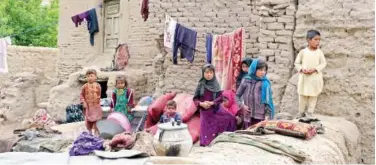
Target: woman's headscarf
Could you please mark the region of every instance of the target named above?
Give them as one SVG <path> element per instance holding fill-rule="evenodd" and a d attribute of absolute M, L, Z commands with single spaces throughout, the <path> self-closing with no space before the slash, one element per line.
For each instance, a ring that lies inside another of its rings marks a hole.
<path fill-rule="evenodd" d="M 235 98 L 236 94 L 231 90 L 225 90 L 227 91 L 223 91 L 222 96 L 227 98 L 228 102 L 229 102 L 228 106 L 229 106 L 228 108 L 226 107 L 231 114 L 235 116 L 239 109 L 239 108 L 236 102 Z"/>
<path fill-rule="evenodd" d="M 262 87 L 261 92 L 262 90 L 261 97 L 261 103 L 266 104 L 268 105 L 271 110 L 271 112 L 270 119 L 274 118 L 275 111 L 273 102 L 272 97 L 272 93 L 271 84 L 269 80 L 266 76 L 266 73 L 263 78 L 259 78 L 256 76 L 257 66 L 259 61 L 258 59 L 254 59 L 250 67 L 247 75 L 245 78 L 250 80 L 254 79 L 252 80 L 262 81 Z"/>
<path fill-rule="evenodd" d="M 245 72 L 241 69 L 237 78 L 236 82 L 236 86 L 237 88 L 239 87 L 242 80 L 247 74 L 249 72 Z M 252 58 L 247 58 L 243 59 L 243 60 L 241 64 L 245 64 L 249 67 L 250 66 L 252 62 Z"/>
<path fill-rule="evenodd" d="M 214 98 L 216 98 L 217 93 L 221 91 L 220 85 L 219 84 L 216 78 L 215 71 L 215 69 L 213 65 L 209 64 L 205 64 L 203 68 L 202 69 L 202 78 L 200 79 L 194 95 L 194 98 L 198 98 L 204 95 L 204 93 L 205 89 L 206 89 L 214 93 Z M 209 68 L 213 70 L 214 74 L 213 73 L 213 78 L 210 80 L 206 80 L 204 77 L 204 73 L 207 68 Z"/>

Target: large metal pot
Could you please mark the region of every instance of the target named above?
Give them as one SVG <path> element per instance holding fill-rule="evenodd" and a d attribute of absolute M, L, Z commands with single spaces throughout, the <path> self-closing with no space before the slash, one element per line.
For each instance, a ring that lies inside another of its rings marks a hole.
<path fill-rule="evenodd" d="M 158 129 L 155 135 L 154 134 L 154 138 L 153 142 L 154 148 L 158 156 L 182 156 L 184 157 L 188 156 L 193 144 L 192 138 L 188 130 L 187 125 L 183 123 L 179 125 L 168 122 L 169 123 L 164 123 L 158 124 Z"/>

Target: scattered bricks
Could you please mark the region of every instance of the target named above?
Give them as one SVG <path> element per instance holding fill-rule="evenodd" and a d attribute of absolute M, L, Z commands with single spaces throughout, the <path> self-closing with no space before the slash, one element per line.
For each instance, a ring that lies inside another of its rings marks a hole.
<path fill-rule="evenodd" d="M 273 56 L 268 56 L 268 58 L 267 58 L 269 62 L 275 62 L 275 57 Z"/>
<path fill-rule="evenodd" d="M 269 23 L 276 22 L 276 18 L 274 17 L 260 17 L 260 21 L 264 23 Z"/>
<path fill-rule="evenodd" d="M 269 49 L 277 49 L 278 48 L 278 44 L 274 43 L 268 43 L 267 46 Z"/>
<path fill-rule="evenodd" d="M 180 17 L 176 19 L 177 21 L 178 22 L 179 22 L 183 24 L 188 23 L 188 18 L 184 17 Z"/>
<path fill-rule="evenodd" d="M 250 22 L 251 21 L 250 18 L 246 17 L 239 17 L 235 19 L 241 22 Z"/>
<path fill-rule="evenodd" d="M 189 22 L 193 22 L 194 23 L 199 21 L 199 18 L 195 17 L 189 17 L 188 20 Z"/>
<path fill-rule="evenodd" d="M 229 17 L 229 13 L 225 12 L 217 12 L 216 14 L 218 18 L 225 18 Z"/>
<path fill-rule="evenodd" d="M 279 44 L 278 48 L 281 50 L 292 51 L 293 49 L 292 45 L 290 44 Z"/>
<path fill-rule="evenodd" d="M 282 36 L 284 37 L 280 36 L 278 37 L 276 37 L 275 40 L 276 43 L 291 43 L 292 41 L 292 40 L 291 36 Z"/>
<path fill-rule="evenodd" d="M 182 2 L 180 3 L 184 5 L 182 6 L 189 7 L 196 7 L 196 4 L 195 3 L 187 2 L 182 3 L 184 2 Z"/>
<path fill-rule="evenodd" d="M 217 13 L 213 12 L 205 12 L 205 16 L 210 17 L 216 17 L 217 15 Z"/>
<path fill-rule="evenodd" d="M 273 23 L 268 23 L 267 25 L 267 29 L 272 30 L 277 30 L 284 29 L 284 27 L 283 23 L 280 23 L 277 22 Z"/>
<path fill-rule="evenodd" d="M 204 27 L 204 23 L 202 22 L 189 22 L 194 24 L 194 27 Z"/>
<path fill-rule="evenodd" d="M 183 15 L 183 13 L 181 12 L 170 12 L 166 11 L 171 14 L 169 15 L 174 18 L 182 17 Z"/>
<path fill-rule="evenodd" d="M 290 16 L 294 16 L 296 11 L 296 8 L 294 4 L 290 4 L 290 6 L 286 8 L 286 15 Z"/>
<path fill-rule="evenodd" d="M 254 14 L 250 14 L 249 17 L 251 21 L 251 22 L 255 22 L 260 20 L 260 16 Z"/>
<path fill-rule="evenodd" d="M 275 63 L 280 64 L 288 64 L 289 63 L 289 59 L 279 56 L 275 56 Z"/>
<path fill-rule="evenodd" d="M 294 24 L 292 23 L 287 23 L 285 26 L 285 30 L 294 30 Z"/>
<path fill-rule="evenodd" d="M 183 12 L 182 18 L 183 17 L 193 17 L 194 15 L 194 13 L 190 12 Z"/>
<path fill-rule="evenodd" d="M 249 17 L 249 12 L 248 11 L 246 12 L 239 12 L 236 14 L 240 17 Z"/>
<path fill-rule="evenodd" d="M 198 19 L 202 22 L 210 22 L 213 20 L 211 18 L 207 17 L 201 17 Z"/>
<path fill-rule="evenodd" d="M 281 5 L 277 5 L 273 7 L 273 9 L 278 10 L 282 10 L 290 6 L 289 4 L 279 4 Z"/>
<path fill-rule="evenodd" d="M 173 7 L 172 3 L 160 3 L 162 9 L 165 8 L 163 9 L 172 8 Z"/>
<path fill-rule="evenodd" d="M 248 53 L 254 54 L 259 53 L 259 49 L 257 48 L 247 48 L 246 51 Z"/>
<path fill-rule="evenodd" d="M 287 23 L 293 23 L 295 19 L 293 16 L 281 16 L 283 17 L 278 17 L 277 20 L 278 22 Z"/>
<path fill-rule="evenodd" d="M 258 39 L 260 43 L 262 43 L 265 42 L 263 43 L 268 42 L 274 42 L 274 38 L 273 37 L 269 37 L 264 36 L 260 37 Z"/>
<path fill-rule="evenodd" d="M 204 27 L 206 27 L 210 28 L 215 27 L 216 24 L 212 22 L 205 22 L 204 25 Z"/>
<path fill-rule="evenodd" d="M 225 28 L 216 28 L 212 31 L 215 33 L 220 34 L 224 34 L 225 33 L 227 29 Z"/>
<path fill-rule="evenodd" d="M 280 56 L 285 58 L 289 58 L 293 56 L 293 52 L 286 51 L 282 51 L 280 54 Z"/>
<path fill-rule="evenodd" d="M 265 43 L 257 43 L 255 44 L 257 48 L 262 49 L 267 49 L 267 44 Z"/>
<path fill-rule="evenodd" d="M 260 29 L 260 33 L 266 35 L 270 36 L 274 36 L 275 35 L 275 31 L 266 30 L 262 29 Z"/>
<path fill-rule="evenodd" d="M 260 54 L 264 56 L 274 56 L 275 51 L 271 49 L 260 49 Z"/>
<path fill-rule="evenodd" d="M 276 35 L 279 36 L 292 36 L 293 34 L 293 32 L 289 30 L 278 30 L 277 32 L 276 30 Z"/>

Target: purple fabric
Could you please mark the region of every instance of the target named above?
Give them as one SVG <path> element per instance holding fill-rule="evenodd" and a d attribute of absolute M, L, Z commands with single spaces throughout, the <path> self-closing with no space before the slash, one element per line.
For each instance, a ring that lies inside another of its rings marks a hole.
<path fill-rule="evenodd" d="M 194 59 L 194 55 L 196 47 L 197 32 L 186 27 L 178 23 L 177 23 L 175 31 L 174 41 L 173 48 L 173 63 L 176 64 L 177 64 L 177 58 L 178 48 L 181 48 L 181 58 L 185 58 L 184 57 L 191 63 L 192 63 Z"/>
<path fill-rule="evenodd" d="M 104 150 L 103 146 L 104 140 L 91 134 L 87 132 L 84 132 L 80 134 L 78 138 L 74 141 L 73 146 L 70 150 L 69 154 L 72 156 L 86 155 L 94 151 L 95 150 Z"/>
<path fill-rule="evenodd" d="M 260 120 L 264 120 L 265 118 L 266 104 L 262 104 L 261 101 L 261 91 L 262 81 L 243 79 L 243 80 L 238 89 L 236 93 L 237 101 L 238 105 L 242 105 L 241 99 L 240 98 L 242 97 L 244 101 L 244 104 L 250 108 L 251 113 L 249 117 L 252 118 Z"/>
<path fill-rule="evenodd" d="M 88 15 L 88 11 L 82 13 L 71 17 L 73 22 L 74 22 L 76 27 L 79 27 L 77 26 L 82 24 L 81 23 L 85 20 L 83 19 L 87 19 Z"/>
<path fill-rule="evenodd" d="M 236 130 L 236 117 L 227 111 L 221 106 L 218 105 L 222 102 L 222 97 L 221 92 L 219 95 L 214 101 L 216 105 L 206 110 L 202 109 L 204 108 L 199 107 L 200 111 L 200 145 L 202 146 L 206 146 L 210 144 L 214 138 L 220 134 L 221 133 L 226 131 L 228 132 L 232 132 Z M 205 90 L 204 95 L 199 100 L 195 100 L 196 105 L 201 101 L 213 101 L 213 93 L 207 90 Z"/>

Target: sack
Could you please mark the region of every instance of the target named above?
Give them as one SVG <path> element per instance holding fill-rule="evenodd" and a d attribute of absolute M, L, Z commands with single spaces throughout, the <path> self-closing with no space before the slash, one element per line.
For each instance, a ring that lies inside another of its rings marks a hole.
<path fill-rule="evenodd" d="M 306 139 L 306 140 L 310 139 L 316 135 L 316 128 L 312 125 L 304 123 L 299 122 L 295 122 L 283 120 L 269 120 L 267 121 L 263 121 L 259 123 L 252 126 L 251 128 L 260 127 L 260 126 L 272 131 L 274 131 L 279 134 L 289 136 Z"/>
<path fill-rule="evenodd" d="M 189 119 L 186 123 L 188 125 L 188 129 L 190 134 L 192 138 L 193 143 L 195 143 L 198 139 L 199 141 L 200 131 L 200 117 L 197 113 L 197 115 L 195 115 Z"/>
<path fill-rule="evenodd" d="M 185 93 L 180 93 L 182 94 L 177 94 L 175 98 L 173 99 L 177 104 L 177 112 L 179 112 L 181 114 L 183 122 L 185 122 L 187 121 L 193 116 L 197 109 L 196 105 L 194 103 L 193 99 L 193 95 L 192 95 Z"/>
<path fill-rule="evenodd" d="M 157 99 L 149 106 L 148 110 L 148 114 L 154 122 L 158 122 L 168 101 L 173 99 L 176 95 L 176 92 L 171 92 L 173 93 L 168 93 L 162 96 Z"/>

